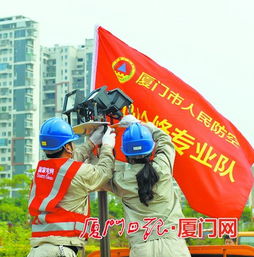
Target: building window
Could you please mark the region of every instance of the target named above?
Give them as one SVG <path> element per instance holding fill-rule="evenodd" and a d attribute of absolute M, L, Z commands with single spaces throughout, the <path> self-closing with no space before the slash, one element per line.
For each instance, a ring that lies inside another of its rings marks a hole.
<path fill-rule="evenodd" d="M 26 30 L 19 30 L 15 31 L 15 38 L 25 37 L 26 35 Z"/>
<path fill-rule="evenodd" d="M 10 66 L 8 63 L 7 63 L 0 63 L 0 70 L 5 70 L 11 67 Z"/>

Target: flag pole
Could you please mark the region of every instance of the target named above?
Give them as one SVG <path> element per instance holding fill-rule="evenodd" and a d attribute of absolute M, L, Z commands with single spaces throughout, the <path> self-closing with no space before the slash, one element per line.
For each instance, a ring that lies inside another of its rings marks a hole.
<path fill-rule="evenodd" d="M 102 234 L 105 224 L 108 218 L 108 207 L 107 196 L 107 192 L 103 191 L 99 191 L 98 194 L 99 213 L 100 229 L 100 234 Z M 103 257 L 110 257 L 110 243 L 109 236 L 107 233 L 106 236 L 101 239 L 100 242 L 100 256 Z"/>

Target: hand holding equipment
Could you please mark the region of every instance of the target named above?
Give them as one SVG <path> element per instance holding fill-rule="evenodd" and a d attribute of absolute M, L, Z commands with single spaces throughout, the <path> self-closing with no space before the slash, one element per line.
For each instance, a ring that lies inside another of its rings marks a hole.
<path fill-rule="evenodd" d="M 91 135 L 89 138 L 91 142 L 95 145 L 98 145 L 102 143 L 102 139 L 103 135 L 104 126 L 99 126 Z"/>
<path fill-rule="evenodd" d="M 129 115 L 124 116 L 120 122 L 119 125 L 121 127 L 128 127 L 134 123 L 140 123 L 140 120 L 136 119 L 133 115 L 129 114 Z"/>
<path fill-rule="evenodd" d="M 115 145 L 115 138 L 116 134 L 114 133 L 114 129 L 113 129 L 109 127 L 108 126 L 107 130 L 102 138 L 102 144 L 104 145 L 108 145 L 112 147 L 113 149 Z"/>

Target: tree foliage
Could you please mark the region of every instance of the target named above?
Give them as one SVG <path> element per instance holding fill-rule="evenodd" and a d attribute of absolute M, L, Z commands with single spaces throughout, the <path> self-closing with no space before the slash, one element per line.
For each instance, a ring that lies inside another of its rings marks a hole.
<path fill-rule="evenodd" d="M 242 222 L 251 222 L 252 218 L 252 209 L 250 207 L 246 206 L 244 209 L 243 214 L 242 212 L 241 218 Z"/>
<path fill-rule="evenodd" d="M 0 180 L 0 187 L 1 189 L 0 194 L 3 198 L 0 201 L 0 220 L 15 224 L 27 224 L 29 219 L 28 210 L 28 196 L 31 182 L 30 173 L 15 175 L 11 179 L 5 178 Z M 15 197 L 9 197 L 14 191 Z"/>
<path fill-rule="evenodd" d="M 30 229 L 29 229 L 18 224 L 12 225 L 5 223 L 7 222 L 3 222 L 1 223 L 0 224 L 0 256 L 3 257 L 25 257 L 29 253 L 30 247 L 29 238 L 31 233 Z"/>

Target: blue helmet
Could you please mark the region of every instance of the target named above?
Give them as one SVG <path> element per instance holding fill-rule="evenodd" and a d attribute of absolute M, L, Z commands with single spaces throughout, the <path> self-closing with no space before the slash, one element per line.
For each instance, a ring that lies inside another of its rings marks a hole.
<path fill-rule="evenodd" d="M 59 149 L 69 142 L 79 139 L 79 136 L 75 134 L 74 133 L 71 127 L 67 122 L 60 118 L 55 117 L 49 119 L 42 124 L 40 131 L 40 144 L 42 149 L 44 150 L 51 151 Z"/>
<path fill-rule="evenodd" d="M 155 144 L 153 140 L 152 135 L 149 129 L 146 127 L 138 123 L 134 123 L 128 127 L 125 131 L 122 137 L 122 145 L 121 149 L 125 156 L 135 156 L 146 155 L 150 154 L 153 150 Z"/>

